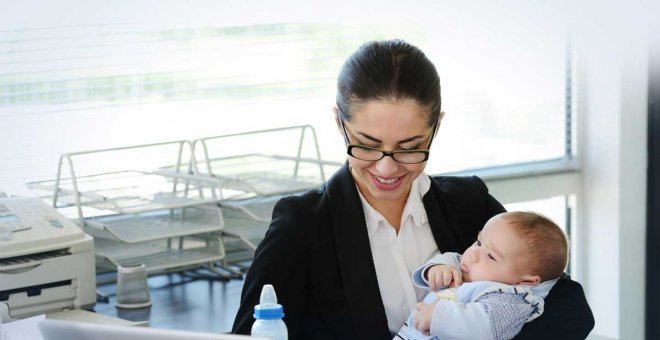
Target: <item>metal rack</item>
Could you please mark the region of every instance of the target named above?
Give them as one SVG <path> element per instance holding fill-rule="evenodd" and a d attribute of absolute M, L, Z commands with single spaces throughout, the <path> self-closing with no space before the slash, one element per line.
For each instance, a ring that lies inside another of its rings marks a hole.
<path fill-rule="evenodd" d="M 223 217 L 225 225 L 222 232 L 226 235 L 238 239 L 246 245 L 248 250 L 255 251 L 256 247 L 264 235 L 271 220 L 271 216 L 274 205 L 282 196 L 272 196 L 268 197 L 257 197 L 240 200 L 225 200 L 220 204 L 223 209 Z"/>
<path fill-rule="evenodd" d="M 221 275 L 225 275 L 215 267 L 215 263 L 224 259 L 225 253 L 220 234 L 223 227 L 222 213 L 214 194 L 218 189 L 218 181 L 208 176 L 197 176 L 189 173 L 195 158 L 190 141 L 177 141 L 67 153 L 60 156 L 56 180 L 27 183 L 29 187 L 36 190 L 44 190 L 51 193 L 53 206 L 62 209 L 69 207 L 75 208 L 76 221 L 86 232 L 94 237 L 97 260 L 97 272 L 113 270 L 120 265 L 128 266 L 143 263 L 147 266 L 148 273 L 172 272 L 202 266 Z M 140 169 L 116 169 L 113 160 L 118 158 L 135 159 L 134 165 Z M 167 173 L 156 169 L 167 163 L 171 164 Z M 178 239 L 178 246 L 172 243 Z M 63 174 L 68 170 L 68 178 Z"/>
<path fill-rule="evenodd" d="M 226 270 L 234 276 L 241 275 L 231 268 L 233 264 L 251 259 L 269 224 L 274 205 L 282 197 L 317 188 L 325 181 L 327 173 L 332 172 L 342 164 L 322 160 L 315 131 L 310 124 L 201 138 L 191 142 L 186 140 L 68 153 L 62 155 L 59 160 L 56 179 L 29 183 L 28 188 L 48 191 L 54 206 L 64 212 L 68 210 L 82 228 L 96 239 L 97 272 L 111 271 L 120 265 L 145 264 L 149 273 L 169 272 L 199 266 L 203 266 L 226 277 Z M 117 158 L 131 160 L 131 170 L 114 163 Z"/>
<path fill-rule="evenodd" d="M 218 180 L 222 189 L 219 194 L 221 199 L 230 199 L 236 197 L 286 195 L 316 188 L 326 180 L 327 167 L 338 168 L 341 163 L 322 160 L 315 130 L 311 125 L 302 125 L 201 138 L 192 143 L 198 161 L 194 163 L 194 173 L 207 175 Z"/>
<path fill-rule="evenodd" d="M 196 161 L 191 162 L 194 173 L 201 176 L 207 176 L 218 181 L 218 190 L 216 194 L 223 212 L 224 226 L 222 233 L 227 253 L 224 263 L 235 263 L 251 258 L 256 247 L 263 237 L 270 222 L 274 205 L 280 198 L 320 187 L 326 179 L 326 175 L 342 165 L 341 163 L 322 160 L 315 130 L 311 125 L 301 125 L 202 138 L 195 140 L 193 146 Z"/>

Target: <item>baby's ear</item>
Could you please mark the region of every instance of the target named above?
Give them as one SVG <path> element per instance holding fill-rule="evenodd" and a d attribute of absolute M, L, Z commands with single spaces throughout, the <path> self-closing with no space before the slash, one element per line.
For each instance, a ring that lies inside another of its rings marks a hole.
<path fill-rule="evenodd" d="M 517 284 L 524 285 L 530 285 L 534 286 L 539 284 L 541 281 L 541 279 L 539 275 L 530 274 L 526 274 L 521 277 L 521 281 Z"/>

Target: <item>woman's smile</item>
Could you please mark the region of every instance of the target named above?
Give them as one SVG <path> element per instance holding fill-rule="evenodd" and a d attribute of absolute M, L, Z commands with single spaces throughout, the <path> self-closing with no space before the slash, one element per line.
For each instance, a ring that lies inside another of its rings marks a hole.
<path fill-rule="evenodd" d="M 395 190 L 403 183 L 403 179 L 405 175 L 401 176 L 391 177 L 385 177 L 379 176 L 369 173 L 369 174 L 372 179 L 374 183 L 379 189 L 384 190 L 390 191 L 391 190 Z"/>

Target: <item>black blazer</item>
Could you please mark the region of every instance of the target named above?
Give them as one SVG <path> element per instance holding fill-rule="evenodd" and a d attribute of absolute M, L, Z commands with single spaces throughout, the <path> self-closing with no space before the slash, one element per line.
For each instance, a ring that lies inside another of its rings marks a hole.
<path fill-rule="evenodd" d="M 270 227 L 255 253 L 254 259 L 245 279 L 240 305 L 233 327 L 232 333 L 249 334 L 253 323 L 253 308 L 258 302 L 263 284 L 273 284 L 278 300 L 283 306 L 290 339 L 392 339 L 388 325 L 374 267 L 363 209 L 353 178 L 345 165 L 318 190 L 280 200 L 275 206 Z M 478 177 L 431 177 L 431 187 L 423 200 L 434 238 L 440 251 L 462 252 L 472 244 L 487 220 L 505 209 L 488 192 L 484 183 Z M 593 327 L 594 321 L 580 284 L 562 277 L 547 296 L 544 314 L 534 321 L 525 325 L 516 339 L 584 339 Z"/>

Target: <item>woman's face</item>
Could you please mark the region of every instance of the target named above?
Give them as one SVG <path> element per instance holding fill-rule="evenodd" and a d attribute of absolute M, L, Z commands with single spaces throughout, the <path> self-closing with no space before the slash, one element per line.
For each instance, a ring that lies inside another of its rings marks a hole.
<path fill-rule="evenodd" d="M 398 150 L 413 149 L 427 149 L 433 132 L 433 128 L 428 126 L 428 115 L 426 110 L 411 99 L 403 100 L 373 100 L 361 105 L 353 112 L 351 121 L 343 121 L 349 144 L 358 144 L 390 152 Z M 424 170 L 426 163 L 410 164 L 397 163 L 393 158 L 386 156 L 377 161 L 365 161 L 349 156 L 348 161 L 355 181 L 362 194 L 372 206 L 393 201 L 405 204 L 413 180 Z"/>

